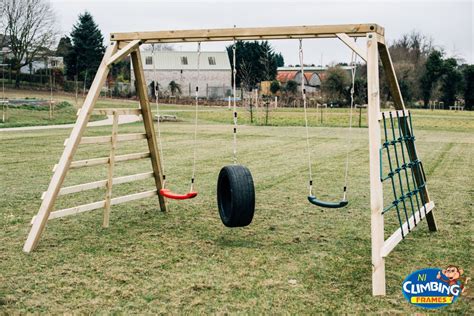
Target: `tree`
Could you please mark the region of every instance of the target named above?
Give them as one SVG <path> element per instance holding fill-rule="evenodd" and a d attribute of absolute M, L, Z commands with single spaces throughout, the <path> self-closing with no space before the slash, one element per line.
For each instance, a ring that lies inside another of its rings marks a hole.
<path fill-rule="evenodd" d="M 17 73 L 15 84 L 17 88 L 20 86 L 20 68 L 33 62 L 41 53 L 48 52 L 55 40 L 56 36 L 55 19 L 49 1 L 41 0 L 2 0 L 2 5 L 0 19 L 1 20 L 0 27 L 0 33 L 6 34 L 11 51 L 11 56 L 10 61 L 12 70 Z"/>
<path fill-rule="evenodd" d="M 329 97 L 329 102 L 345 102 L 347 98 L 347 94 L 350 89 L 350 77 L 347 71 L 337 65 L 336 67 L 331 67 L 327 70 L 325 79 L 322 83 L 322 88 L 327 96 Z"/>
<path fill-rule="evenodd" d="M 177 94 L 181 94 L 181 85 L 177 83 L 174 80 L 169 83 L 168 87 L 173 97 L 177 92 Z"/>
<path fill-rule="evenodd" d="M 262 81 L 275 79 L 277 71 L 278 64 L 284 63 L 281 54 L 276 54 L 268 41 L 256 42 L 258 41 L 250 42 L 237 41 L 235 44 L 236 48 L 236 68 L 237 72 L 236 77 L 236 83 L 238 86 L 243 85 L 249 90 L 256 86 L 256 84 Z M 226 48 L 228 53 L 229 59 L 233 68 L 233 45 L 231 45 Z"/>
<path fill-rule="evenodd" d="M 72 48 L 72 44 L 70 39 L 68 36 L 64 36 L 60 38 L 56 51 L 56 56 L 62 57 L 65 58 L 71 53 Z"/>
<path fill-rule="evenodd" d="M 462 82 L 463 78 L 462 74 L 458 69 L 457 61 L 453 58 L 450 58 L 444 61 L 443 74 L 441 79 L 441 83 L 442 100 L 444 104 L 445 109 L 448 109 L 449 107 L 454 105 L 457 99 L 457 95 L 461 90 Z"/>
<path fill-rule="evenodd" d="M 277 68 L 275 54 L 272 47 L 271 46 L 268 41 L 265 41 L 260 44 L 260 51 L 261 49 L 260 58 L 260 63 L 262 64 L 263 68 L 264 71 L 262 75 L 262 79 L 267 81 L 272 80 L 276 77 L 277 72 Z"/>
<path fill-rule="evenodd" d="M 433 88 L 437 81 L 438 81 L 443 70 L 443 65 L 442 54 L 439 50 L 435 50 L 430 53 L 426 62 L 424 71 L 422 77 L 421 75 L 420 84 L 425 109 L 427 108 L 433 91 Z"/>
<path fill-rule="evenodd" d="M 275 62 L 277 67 L 283 67 L 284 65 L 284 59 L 281 53 L 277 53 L 276 55 L 275 53 L 274 59 L 275 57 Z"/>
<path fill-rule="evenodd" d="M 297 82 L 293 80 L 288 80 L 285 86 L 285 91 L 291 95 L 297 94 L 298 84 Z"/>
<path fill-rule="evenodd" d="M 281 88 L 279 81 L 275 80 L 273 80 L 270 85 L 270 91 L 274 96 Z"/>
<path fill-rule="evenodd" d="M 78 23 L 73 27 L 73 31 L 71 32 L 72 48 L 71 52 L 65 60 L 68 78 L 72 80 L 77 75 L 79 80 L 86 81 L 86 85 L 89 86 L 95 75 L 96 71 L 100 64 L 105 50 L 103 43 L 104 39 L 97 25 L 94 21 L 92 15 L 87 11 L 79 15 Z"/>
<path fill-rule="evenodd" d="M 464 93 L 465 106 L 466 110 L 472 110 L 474 106 L 474 65 L 469 65 L 464 68 L 463 73 L 465 86 L 464 84 Z"/>

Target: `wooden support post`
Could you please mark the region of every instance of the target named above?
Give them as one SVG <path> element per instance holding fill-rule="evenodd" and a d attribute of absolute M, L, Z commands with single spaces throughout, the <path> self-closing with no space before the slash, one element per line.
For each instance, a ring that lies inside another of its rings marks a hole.
<path fill-rule="evenodd" d="M 133 66 L 133 69 L 136 81 L 137 93 L 139 98 L 143 120 L 145 128 L 152 166 L 154 173 L 155 183 L 158 191 L 163 188 L 162 178 L 163 174 L 156 136 L 155 133 L 152 114 L 148 99 L 147 90 L 140 51 L 137 49 L 131 53 L 131 57 Z M 161 211 L 165 212 L 167 209 L 166 202 L 163 196 L 158 195 Z"/>
<path fill-rule="evenodd" d="M 379 75 L 379 62 L 378 55 L 377 38 L 375 33 L 368 33 L 367 38 L 367 74 L 368 96 L 368 117 L 369 139 L 370 171 L 370 194 L 371 216 L 371 236 L 372 258 L 372 291 L 373 295 L 385 295 L 386 291 L 385 272 L 385 263 L 382 254 L 382 249 L 384 245 L 384 220 L 382 212 L 383 210 L 383 190 L 382 183 L 380 179 L 380 162 L 379 149 L 381 145 L 381 133 L 378 118 L 380 110 Z"/>
<path fill-rule="evenodd" d="M 396 110 L 405 110 L 405 105 L 401 93 L 388 49 L 384 43 L 379 42 L 378 47 L 382 63 L 387 79 Z M 417 186 L 422 187 L 421 193 L 425 203 L 429 203 L 430 199 L 428 191 L 421 168 L 419 167 L 414 169 L 415 175 L 415 179 Z M 426 220 L 430 231 L 437 231 L 438 229 L 435 216 L 433 210 L 426 215 Z M 407 141 L 407 150 L 411 161 L 415 161 L 418 159 L 415 145 L 413 141 Z M 402 132 L 405 136 L 412 137 L 411 132 L 408 127 L 409 125 L 406 121 L 408 118 L 404 116 L 400 119 L 403 123 L 401 124 Z"/>
<path fill-rule="evenodd" d="M 23 251 L 29 253 L 36 247 L 47 222 L 49 216 L 53 208 L 60 189 L 79 144 L 84 131 L 86 127 L 98 96 L 109 72 L 109 68 L 106 65 L 107 60 L 116 50 L 116 46 L 113 42 L 107 49 L 102 60 L 90 89 L 85 100 L 76 122 L 72 130 L 68 141 L 51 180 L 46 193 L 23 248 Z"/>
<path fill-rule="evenodd" d="M 119 116 L 117 112 L 114 112 L 113 115 L 112 136 L 111 141 L 111 146 L 108 167 L 108 174 L 106 190 L 105 201 L 104 213 L 103 220 L 103 227 L 106 228 L 109 226 L 110 210 L 112 195 L 113 180 L 115 161 L 115 154 L 117 141 L 118 129 L 118 122 Z"/>

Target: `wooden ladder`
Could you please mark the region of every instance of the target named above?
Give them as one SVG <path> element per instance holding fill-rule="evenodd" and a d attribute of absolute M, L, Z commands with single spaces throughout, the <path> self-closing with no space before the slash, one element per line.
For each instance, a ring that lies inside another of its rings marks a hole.
<path fill-rule="evenodd" d="M 32 226 L 23 249 L 27 253 L 35 249 L 39 241 L 48 220 L 98 209 L 104 208 L 103 221 L 103 227 L 109 227 L 110 206 L 149 197 L 158 196 L 161 211 L 167 210 L 165 198 L 158 194 L 162 186 L 162 172 L 157 141 L 154 129 L 152 114 L 148 98 L 140 53 L 138 41 L 131 41 L 118 51 L 117 44 L 112 43 L 108 48 L 82 107 L 79 111 L 77 120 L 69 137 L 65 142 L 65 148 L 59 162 L 53 167 L 53 175 L 47 190 L 43 193 L 41 206 L 36 216 L 31 221 Z M 130 52 L 137 85 L 137 92 L 140 102 L 140 109 L 93 109 L 100 93 L 100 89 L 104 83 L 112 63 L 122 58 Z M 106 191 L 104 200 L 69 208 L 52 211 L 58 196 L 90 190 L 104 187 Z M 106 164 L 108 169 L 107 179 L 88 183 L 64 187 L 62 185 L 67 174 L 72 169 L 82 168 Z M 82 137 L 92 113 L 112 116 L 112 136 Z M 112 197 L 112 189 L 113 185 L 146 179 L 154 177 L 156 189 L 118 197 Z M 150 158 L 153 171 L 114 178 L 115 163 L 141 159 Z M 99 144 L 101 143 L 110 143 L 110 152 L 108 157 L 104 157 L 72 161 L 79 144 Z M 145 133 L 125 134 L 118 134 L 119 115 L 142 115 Z M 116 155 L 117 142 L 139 140 L 147 139 L 148 151 L 123 155 Z"/>

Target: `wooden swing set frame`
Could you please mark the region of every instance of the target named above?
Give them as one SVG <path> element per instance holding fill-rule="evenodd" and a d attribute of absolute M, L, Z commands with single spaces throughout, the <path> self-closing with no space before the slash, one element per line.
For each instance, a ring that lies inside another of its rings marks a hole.
<path fill-rule="evenodd" d="M 389 52 L 385 42 L 384 28 L 376 24 L 350 24 L 346 25 L 335 25 L 214 29 L 162 31 L 150 32 L 113 33 L 110 37 L 111 42 L 107 49 L 69 137 L 65 143 L 65 148 L 59 161 L 53 170 L 53 175 L 47 190 L 43 193 L 40 209 L 32 221 L 32 226 L 23 249 L 27 254 L 36 248 L 48 220 L 101 208 L 104 208 L 103 227 L 109 227 L 110 206 L 147 197 L 158 196 L 161 211 L 167 211 L 165 198 L 157 194 L 162 187 L 162 171 L 157 140 L 154 129 L 141 56 L 139 47 L 143 44 L 164 43 L 251 40 L 301 39 L 322 38 L 337 38 L 341 41 L 367 63 L 368 115 L 370 172 L 370 204 L 371 214 L 372 282 L 373 295 L 386 295 L 385 270 L 385 258 L 404 237 L 402 227 L 394 232 L 388 239 L 384 239 L 383 190 L 380 175 L 380 154 L 379 149 L 381 144 L 379 74 L 379 60 L 384 70 L 396 110 L 405 114 L 405 107 Z M 130 109 L 93 109 L 109 72 L 111 66 L 129 55 L 131 56 L 140 108 Z M 106 200 L 61 210 L 53 211 L 57 196 L 65 194 L 106 187 Z M 62 188 L 63 181 L 70 169 L 90 166 L 108 164 L 108 178 L 104 180 Z M 112 136 L 83 137 L 87 124 L 92 113 L 113 115 Z M 112 185 L 154 177 L 156 186 L 155 190 L 112 198 Z M 150 158 L 152 166 L 152 172 L 113 178 L 116 162 Z M 111 144 L 109 157 L 72 161 L 79 144 L 105 143 Z M 118 117 L 125 114 L 142 114 L 145 134 L 118 134 Z M 425 199 L 424 212 L 417 213 L 404 224 L 406 226 L 425 217 L 430 231 L 437 231 L 437 226 L 433 212 L 434 203 L 430 200 L 426 184 L 421 189 Z M 115 156 L 116 142 L 146 138 L 149 152 Z M 365 48 L 356 44 L 354 37 L 364 37 L 368 40 Z M 417 159 L 415 145 L 408 146 L 408 154 L 411 159 Z M 417 174 L 415 179 L 418 185 L 424 181 L 422 174 Z"/>

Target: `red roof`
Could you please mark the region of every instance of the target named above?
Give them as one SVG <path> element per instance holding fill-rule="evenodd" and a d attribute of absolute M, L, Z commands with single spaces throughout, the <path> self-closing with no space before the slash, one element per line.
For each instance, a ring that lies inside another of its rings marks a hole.
<path fill-rule="evenodd" d="M 296 75 L 299 72 L 295 71 L 279 71 L 276 78 L 279 82 L 284 83 L 288 82 L 290 80 L 294 80 Z"/>

